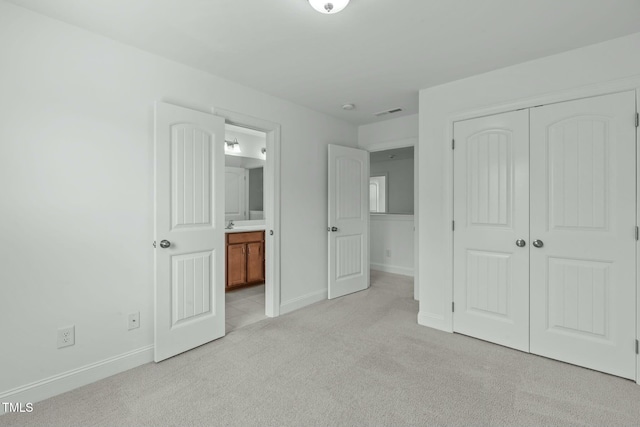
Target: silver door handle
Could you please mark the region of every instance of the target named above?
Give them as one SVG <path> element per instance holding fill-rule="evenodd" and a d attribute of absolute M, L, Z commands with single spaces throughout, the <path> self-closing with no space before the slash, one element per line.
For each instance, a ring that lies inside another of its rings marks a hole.
<path fill-rule="evenodd" d="M 171 242 L 167 240 L 161 240 L 160 245 L 161 248 L 165 248 L 165 249 L 170 247 L 171 246 Z"/>
<path fill-rule="evenodd" d="M 537 239 L 532 242 L 532 243 L 534 247 L 538 248 L 542 248 L 544 245 L 542 241 Z"/>
<path fill-rule="evenodd" d="M 516 239 L 516 245 L 519 247 L 524 247 L 526 245 L 526 241 L 522 239 L 518 239 L 517 241 Z"/>

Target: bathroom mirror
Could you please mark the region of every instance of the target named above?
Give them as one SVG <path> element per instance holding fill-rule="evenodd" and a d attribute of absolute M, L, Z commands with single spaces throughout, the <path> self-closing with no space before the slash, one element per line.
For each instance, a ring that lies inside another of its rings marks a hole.
<path fill-rule="evenodd" d="M 412 215 L 414 211 L 414 147 L 410 147 L 370 152 L 370 181 L 369 185 L 370 209 L 371 214 L 401 214 Z"/>
<path fill-rule="evenodd" d="M 225 124 L 225 222 L 233 221 L 235 225 L 260 225 L 265 223 L 264 210 L 264 170 L 267 158 L 266 149 L 266 133 L 230 124 Z"/>
<path fill-rule="evenodd" d="M 264 178 L 263 180 L 265 160 L 239 156 L 225 155 L 225 219 L 227 222 L 231 220 L 235 221 L 264 221 Z"/>

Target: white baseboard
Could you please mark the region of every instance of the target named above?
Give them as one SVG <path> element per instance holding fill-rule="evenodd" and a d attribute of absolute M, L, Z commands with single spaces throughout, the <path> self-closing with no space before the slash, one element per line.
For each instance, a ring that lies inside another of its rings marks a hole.
<path fill-rule="evenodd" d="M 299 309 L 311 304 L 325 300 L 328 298 L 328 290 L 321 290 L 296 298 L 287 301 L 282 303 L 280 309 L 280 314 L 282 315 Z"/>
<path fill-rule="evenodd" d="M 390 273 L 407 276 L 414 277 L 413 268 L 402 267 L 385 264 L 374 263 L 370 263 L 370 269 Z"/>
<path fill-rule="evenodd" d="M 4 392 L 0 393 L 0 402 L 24 403 L 40 401 L 80 387 L 153 361 L 154 346 L 150 345 L 75 369 Z M 0 405 L 0 414 L 4 413 L 4 405 Z"/>
<path fill-rule="evenodd" d="M 450 326 L 451 325 L 447 325 L 443 316 L 439 316 L 427 313 L 421 312 L 418 313 L 417 321 L 419 325 L 424 326 L 443 331 L 452 333 L 453 332 Z"/>

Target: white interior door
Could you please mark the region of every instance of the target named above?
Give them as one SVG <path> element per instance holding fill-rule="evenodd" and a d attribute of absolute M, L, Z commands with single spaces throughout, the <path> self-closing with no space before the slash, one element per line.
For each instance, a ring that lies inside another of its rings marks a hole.
<path fill-rule="evenodd" d="M 244 220 L 248 219 L 247 212 L 248 207 L 246 202 L 247 196 L 246 188 L 247 186 L 247 170 L 243 168 L 233 167 L 225 167 L 225 218 L 227 221 L 232 220 Z"/>
<path fill-rule="evenodd" d="M 156 104 L 155 131 L 155 235 L 157 246 L 155 253 L 155 362 L 160 361 L 223 336 L 225 332 L 224 287 L 224 198 L 220 196 L 224 193 L 224 119 L 208 114 L 160 102 Z"/>
<path fill-rule="evenodd" d="M 329 144 L 328 186 L 329 224 L 328 231 L 329 239 L 328 250 L 329 272 L 328 295 L 330 299 L 366 289 L 369 285 L 369 153 L 363 150 Z"/>
<path fill-rule="evenodd" d="M 453 321 L 454 331 L 525 351 L 529 349 L 529 185 L 528 165 L 529 125 L 528 111 L 523 110 L 458 122 L 454 126 L 455 145 L 454 156 L 454 306 Z"/>
<path fill-rule="evenodd" d="M 542 247 L 531 247 L 531 352 L 627 378 L 635 378 L 636 273 L 635 269 L 636 235 L 635 92 L 627 92 L 540 107 L 531 110 L 531 240 L 540 240 Z"/>

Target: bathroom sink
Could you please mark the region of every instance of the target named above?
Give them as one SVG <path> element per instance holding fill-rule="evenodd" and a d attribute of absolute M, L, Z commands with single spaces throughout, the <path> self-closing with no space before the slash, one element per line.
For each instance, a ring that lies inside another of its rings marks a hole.
<path fill-rule="evenodd" d="M 265 227 L 266 228 L 264 224 L 260 225 L 234 225 L 233 228 L 229 229 L 225 228 L 225 233 L 232 233 L 241 232 L 256 231 L 265 230 Z"/>

